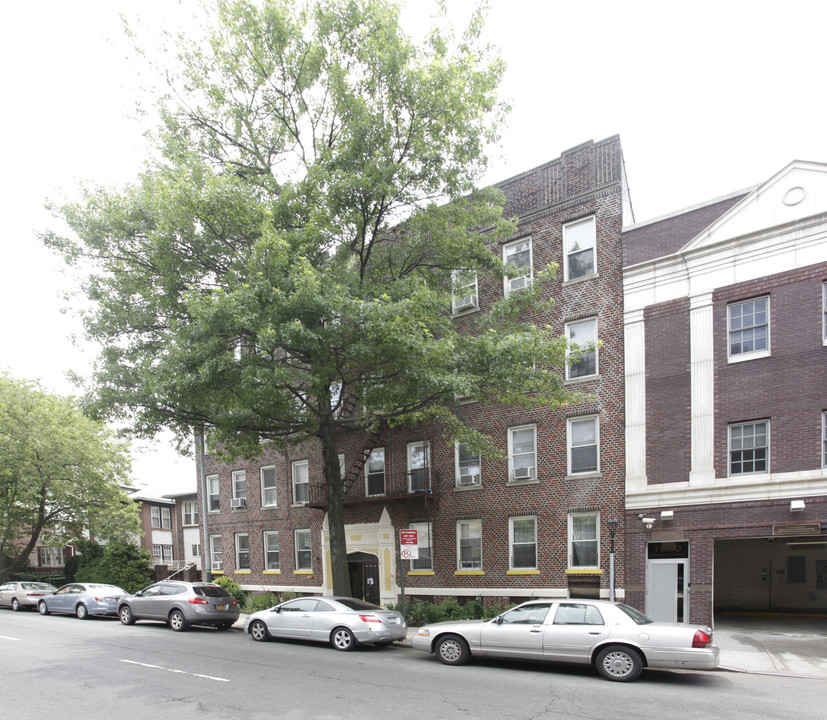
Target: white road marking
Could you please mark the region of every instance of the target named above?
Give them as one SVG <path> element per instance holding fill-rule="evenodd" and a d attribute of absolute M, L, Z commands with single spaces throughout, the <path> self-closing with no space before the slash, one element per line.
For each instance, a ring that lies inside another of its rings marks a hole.
<path fill-rule="evenodd" d="M 19 641 L 20 639 L 21 638 L 17 638 L 8 636 L 0 636 L 0 639 L 5 640 Z"/>
<path fill-rule="evenodd" d="M 190 673 L 182 670 L 176 669 L 134 661 L 123 659 L 118 660 L 123 663 L 136 665 L 151 669 L 155 669 L 178 674 L 190 675 L 196 677 L 221 682 L 230 682 L 229 679 L 217 677 L 196 673 Z"/>

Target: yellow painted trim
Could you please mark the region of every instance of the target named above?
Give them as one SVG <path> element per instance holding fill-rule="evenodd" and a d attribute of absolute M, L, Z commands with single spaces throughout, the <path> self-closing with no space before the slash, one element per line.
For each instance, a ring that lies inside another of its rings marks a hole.
<path fill-rule="evenodd" d="M 576 568 L 571 569 L 567 569 L 565 572 L 572 575 L 576 574 L 581 575 L 602 575 L 604 570 L 597 568 L 584 569 Z"/>
<path fill-rule="evenodd" d="M 467 575 L 476 575 L 481 576 L 485 574 L 484 571 L 473 571 L 467 570 L 469 571 L 455 571 L 454 575 L 458 576 Z"/>
<path fill-rule="evenodd" d="M 224 571 L 222 570 L 210 570 L 210 572 L 214 575 L 224 575 Z"/>
<path fill-rule="evenodd" d="M 406 575 L 413 576 L 432 576 L 436 573 L 433 571 L 426 571 L 408 571 Z"/>
<path fill-rule="evenodd" d="M 311 575 L 312 575 L 314 571 L 312 570 L 293 570 L 294 574 Z"/>
<path fill-rule="evenodd" d="M 509 575 L 539 575 L 540 570 L 508 570 L 507 573 Z"/>
<path fill-rule="evenodd" d="M 234 574 L 249 574 L 252 572 L 249 570 L 236 570 L 235 569 Z"/>
<path fill-rule="evenodd" d="M 265 570 L 264 569 L 263 574 L 281 574 L 281 570 Z"/>

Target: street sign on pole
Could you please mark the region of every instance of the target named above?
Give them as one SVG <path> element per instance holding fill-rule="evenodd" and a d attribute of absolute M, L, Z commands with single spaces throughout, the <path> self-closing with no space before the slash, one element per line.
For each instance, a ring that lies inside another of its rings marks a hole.
<path fill-rule="evenodd" d="M 418 547 L 418 531 L 414 529 L 407 529 L 405 530 L 400 530 L 400 555 L 402 560 L 414 560 L 419 558 Z"/>

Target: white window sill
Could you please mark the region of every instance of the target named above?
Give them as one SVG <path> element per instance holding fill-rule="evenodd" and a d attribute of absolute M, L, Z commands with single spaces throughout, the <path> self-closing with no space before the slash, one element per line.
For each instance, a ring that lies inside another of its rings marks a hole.
<path fill-rule="evenodd" d="M 567 378 L 564 382 L 565 385 L 574 385 L 586 382 L 593 381 L 601 379 L 601 375 L 599 373 L 591 375 L 574 378 Z"/>
<path fill-rule="evenodd" d="M 482 489 L 481 482 L 480 484 L 460 485 L 455 485 L 453 489 L 455 492 L 459 492 L 476 491 Z"/>
<path fill-rule="evenodd" d="M 514 479 L 507 481 L 506 486 L 509 487 L 517 487 L 527 485 L 532 485 L 539 484 L 539 478 L 530 478 L 528 479 L 524 479 L 514 480 Z"/>
<path fill-rule="evenodd" d="M 743 353 L 733 356 L 728 356 L 728 363 L 730 364 L 742 362 L 771 356 L 771 351 L 768 349 L 747 353 Z"/>
<path fill-rule="evenodd" d="M 599 278 L 599 273 L 595 273 L 591 274 L 582 276 L 572 279 L 565 280 L 562 285 L 564 288 L 572 285 L 591 280 Z"/>
<path fill-rule="evenodd" d="M 480 308 L 478 306 L 476 307 L 465 310 L 457 311 L 452 311 L 452 317 L 456 318 L 465 316 L 480 312 Z"/>
<path fill-rule="evenodd" d="M 565 479 L 568 480 L 591 479 L 594 478 L 602 478 L 602 472 L 597 471 L 595 472 L 571 473 L 566 475 Z"/>

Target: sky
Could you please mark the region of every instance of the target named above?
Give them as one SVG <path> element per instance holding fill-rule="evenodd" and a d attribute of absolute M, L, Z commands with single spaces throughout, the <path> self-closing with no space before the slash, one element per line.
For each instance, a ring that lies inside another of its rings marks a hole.
<path fill-rule="evenodd" d="M 558 157 L 562 151 L 588 141 L 620 134 L 635 220 L 644 221 L 763 182 L 794 160 L 827 162 L 827 101 L 824 46 L 827 6 L 822 0 L 657 2 L 630 0 L 491 0 L 485 38 L 498 47 L 508 67 L 500 93 L 512 106 L 499 148 L 494 148 L 486 182 L 502 180 Z M 150 118 L 135 118 L 136 103 L 151 78 L 133 56 L 119 19 L 122 12 L 150 43 L 161 29 L 184 29 L 193 3 L 168 0 L 40 0 L 5 5 L 0 33 L 0 75 L 4 96 L 0 127 L 4 148 L 0 158 L 0 211 L 3 221 L 0 269 L 0 367 L 16 377 L 37 380 L 50 391 L 66 395 L 78 392 L 65 376 L 69 370 L 87 374 L 96 350 L 69 340 L 80 333 L 80 322 L 66 308 L 63 295 L 74 287 L 61 262 L 39 243 L 37 231 L 60 227 L 44 208 L 45 201 L 75 197 L 82 180 L 114 186 L 130 181 L 139 172 L 147 150 L 143 135 Z M 133 447 L 133 483 L 153 495 L 195 490 L 194 460 L 177 455 L 167 438 Z M 434 3 L 430 0 L 410 0 L 402 16 L 403 27 L 416 37 L 426 28 Z M 466 17 L 473 0 L 446 0 L 453 19 Z"/>

